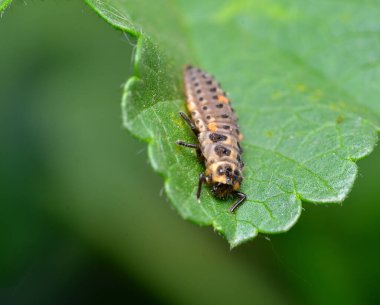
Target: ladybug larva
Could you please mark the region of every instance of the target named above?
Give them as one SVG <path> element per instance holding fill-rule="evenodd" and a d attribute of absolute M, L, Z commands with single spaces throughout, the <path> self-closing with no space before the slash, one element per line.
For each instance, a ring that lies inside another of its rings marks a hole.
<path fill-rule="evenodd" d="M 243 193 L 238 191 L 243 180 L 242 173 L 244 164 L 241 158 L 242 150 L 239 143 L 243 138 L 239 130 L 233 108 L 230 106 L 230 102 L 225 93 L 211 75 L 195 67 L 189 65 L 184 68 L 184 82 L 188 109 L 191 114 L 191 120 L 184 112 L 180 112 L 181 117 L 186 121 L 199 140 L 198 144 L 187 143 L 182 141 L 176 141 L 178 145 L 196 149 L 198 156 L 204 161 L 206 169 L 205 172 L 199 175 L 197 195 L 198 200 L 200 198 L 202 183 L 210 184 L 213 195 L 219 198 L 224 199 L 235 194 L 239 199 L 231 206 L 230 211 L 234 212 L 236 208 L 246 200 L 247 196 Z"/>

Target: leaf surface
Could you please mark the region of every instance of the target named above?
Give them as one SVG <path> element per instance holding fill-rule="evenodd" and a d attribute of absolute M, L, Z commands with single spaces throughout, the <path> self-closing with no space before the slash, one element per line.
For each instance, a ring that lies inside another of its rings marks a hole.
<path fill-rule="evenodd" d="M 11 2 L 13 0 L 0 0 L 0 12 L 4 10 Z"/>
<path fill-rule="evenodd" d="M 88 4 L 109 23 L 137 38 L 133 77 L 126 84 L 123 100 L 124 125 L 136 136 L 149 142 L 149 155 L 153 168 L 165 176 L 165 189 L 173 205 L 183 217 L 201 225 L 212 225 L 226 237 L 232 247 L 251 239 L 261 232 L 269 234 L 287 231 L 301 215 L 301 200 L 320 204 L 342 202 L 352 188 L 357 172 L 355 161 L 369 154 L 373 149 L 378 138 L 380 105 L 377 101 L 380 91 L 380 45 L 378 37 L 380 26 L 380 9 L 370 2 L 318 1 L 222 1 L 218 0 L 200 1 L 157 1 L 87 0 Z M 204 170 L 193 151 L 176 146 L 175 140 L 196 141 L 188 127 L 179 117 L 178 112 L 185 109 L 181 69 L 187 63 L 195 64 L 215 75 L 232 99 L 244 137 L 243 143 L 245 167 L 242 191 L 248 195 L 248 201 L 233 215 L 227 211 L 233 200 L 222 201 L 215 199 L 206 187 L 199 204 L 195 197 L 198 174 Z"/>

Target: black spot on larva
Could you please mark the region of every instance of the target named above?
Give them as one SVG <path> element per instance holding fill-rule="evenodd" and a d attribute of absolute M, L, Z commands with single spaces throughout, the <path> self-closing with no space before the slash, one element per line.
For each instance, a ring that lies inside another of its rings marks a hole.
<path fill-rule="evenodd" d="M 210 88 L 210 92 L 216 92 L 216 87 L 212 87 L 214 88 Z"/>
<path fill-rule="evenodd" d="M 197 71 L 197 72 L 201 73 L 199 72 L 202 72 L 202 70 L 198 68 Z"/>
<path fill-rule="evenodd" d="M 196 77 L 194 76 L 190 79 L 193 81 L 197 80 L 196 79 Z"/>
<path fill-rule="evenodd" d="M 240 130 L 238 129 L 235 130 L 237 135 L 241 134 L 240 133 Z"/>
<path fill-rule="evenodd" d="M 211 164 L 215 163 L 215 160 L 212 159 L 208 162 Z"/>
<path fill-rule="evenodd" d="M 227 138 L 227 136 L 221 134 L 215 133 L 211 133 L 209 136 L 210 140 L 214 142 L 218 142 L 225 141 Z"/>
<path fill-rule="evenodd" d="M 202 97 L 200 97 L 199 100 L 202 101 L 205 99 Z"/>
<path fill-rule="evenodd" d="M 196 121 L 196 124 L 199 124 L 200 120 L 198 118 Z"/>
<path fill-rule="evenodd" d="M 223 108 L 224 106 L 224 105 L 220 103 L 215 106 L 218 108 Z"/>
<path fill-rule="evenodd" d="M 206 80 L 206 84 L 211 85 L 212 84 L 212 80 L 208 80 L 207 82 Z"/>
<path fill-rule="evenodd" d="M 234 108 L 231 107 L 231 111 L 234 112 L 235 112 Z"/>
<path fill-rule="evenodd" d="M 193 115 L 196 115 L 196 112 L 194 111 L 190 113 Z"/>
<path fill-rule="evenodd" d="M 239 152 L 242 153 L 243 153 L 243 151 L 242 147 L 241 147 L 239 142 L 238 141 L 237 145 L 239 149 Z"/>
<path fill-rule="evenodd" d="M 186 68 L 186 70 L 190 70 L 194 67 L 192 65 L 188 65 Z"/>
<path fill-rule="evenodd" d="M 224 174 L 224 170 L 222 166 L 218 166 L 217 171 L 218 175 L 223 175 Z"/>
<path fill-rule="evenodd" d="M 199 83 L 194 83 L 194 86 L 199 86 Z"/>
<path fill-rule="evenodd" d="M 225 171 L 226 177 L 230 178 L 232 175 L 232 168 L 228 166 L 229 167 L 226 167 Z"/>
<path fill-rule="evenodd" d="M 240 172 L 236 169 L 234 171 L 234 175 L 238 177 L 239 175 L 240 177 Z"/>
<path fill-rule="evenodd" d="M 207 106 L 203 106 L 202 108 L 203 110 L 207 110 L 209 108 Z"/>
<path fill-rule="evenodd" d="M 230 116 L 226 114 L 222 114 L 221 117 L 222 118 L 228 118 Z"/>
<path fill-rule="evenodd" d="M 212 98 L 217 100 L 218 98 L 215 94 Z"/>
<path fill-rule="evenodd" d="M 209 116 L 208 114 L 206 117 L 207 120 L 210 120 L 211 118 L 210 114 Z"/>
<path fill-rule="evenodd" d="M 241 161 L 241 157 L 240 154 L 237 154 L 237 160 L 240 164 Z"/>
<path fill-rule="evenodd" d="M 195 92 L 198 94 L 201 93 L 201 89 L 199 89 Z"/>
<path fill-rule="evenodd" d="M 228 125 L 223 125 L 223 129 L 227 129 L 226 130 L 230 129 L 230 126 Z"/>
<path fill-rule="evenodd" d="M 222 145 L 216 145 L 214 149 L 215 153 L 220 157 L 225 156 L 229 156 L 231 154 L 231 150 L 227 148 Z"/>

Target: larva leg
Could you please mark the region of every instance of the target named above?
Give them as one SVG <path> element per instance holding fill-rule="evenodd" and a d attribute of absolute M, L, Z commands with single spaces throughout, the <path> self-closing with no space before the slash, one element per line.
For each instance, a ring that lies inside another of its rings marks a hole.
<path fill-rule="evenodd" d="M 179 111 L 179 113 L 183 119 L 184 119 L 196 136 L 199 134 L 197 133 L 199 133 L 197 128 L 191 120 L 185 113 L 181 111 L 180 113 Z"/>
<path fill-rule="evenodd" d="M 199 174 L 198 187 L 196 196 L 198 200 L 199 199 L 201 194 L 202 186 L 203 183 L 206 182 L 206 178 L 204 174 L 202 173 Z"/>
<path fill-rule="evenodd" d="M 200 161 L 204 161 L 204 157 L 201 152 L 201 150 L 199 144 L 188 143 L 180 140 L 179 140 L 175 142 L 177 143 L 175 144 L 182 146 L 190 148 L 196 149 L 196 151 L 197 155 L 200 160 Z"/>
<path fill-rule="evenodd" d="M 247 196 L 246 194 L 239 192 L 235 192 L 235 194 L 240 198 L 231 206 L 230 211 L 231 212 L 233 213 L 239 206 L 240 205 L 246 200 Z"/>
<path fill-rule="evenodd" d="M 182 141 L 178 140 L 177 142 L 176 140 L 176 144 L 181 146 L 197 149 L 199 149 L 199 145 L 197 144 L 189 143 Z"/>

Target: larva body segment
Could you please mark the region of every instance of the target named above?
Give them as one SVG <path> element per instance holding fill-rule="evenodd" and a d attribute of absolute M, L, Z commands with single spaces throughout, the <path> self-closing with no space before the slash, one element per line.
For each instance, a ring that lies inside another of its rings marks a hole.
<path fill-rule="evenodd" d="M 245 194 L 238 192 L 243 179 L 242 174 L 244 164 L 241 158 L 242 150 L 239 143 L 242 139 L 235 114 L 225 93 L 213 77 L 200 69 L 187 65 L 184 69 L 184 81 L 187 103 L 187 107 L 191 115 L 191 122 L 183 112 L 181 115 L 189 124 L 198 138 L 199 144 L 195 145 L 177 141 L 177 144 L 189 147 L 196 148 L 198 152 L 204 160 L 206 169 L 205 173 L 200 175 L 197 197 L 200 196 L 201 187 L 203 182 L 211 185 L 211 189 L 214 195 L 219 198 L 225 198 L 231 195 L 236 194 L 239 198 L 235 204 L 229 209 L 233 212 L 246 198 Z"/>

